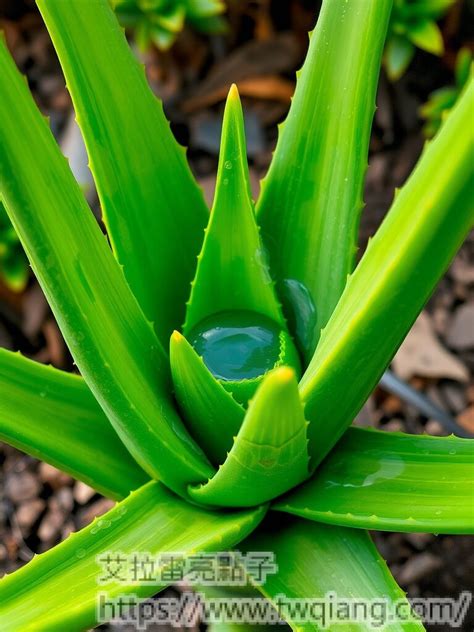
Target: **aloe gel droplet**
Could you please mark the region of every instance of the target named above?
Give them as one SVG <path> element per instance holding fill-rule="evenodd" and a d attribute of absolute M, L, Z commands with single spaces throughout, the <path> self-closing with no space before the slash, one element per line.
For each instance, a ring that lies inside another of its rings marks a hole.
<path fill-rule="evenodd" d="M 239 390 L 237 384 L 245 380 L 255 381 L 255 387 L 247 389 L 242 399 L 246 400 L 251 396 L 259 382 L 258 378 L 274 368 L 283 364 L 291 366 L 299 373 L 300 367 L 299 358 L 295 347 L 288 333 L 268 317 L 249 311 L 228 311 L 216 314 L 206 318 L 190 332 L 188 339 L 213 375 L 225 386 L 232 382 L 231 392 Z"/>

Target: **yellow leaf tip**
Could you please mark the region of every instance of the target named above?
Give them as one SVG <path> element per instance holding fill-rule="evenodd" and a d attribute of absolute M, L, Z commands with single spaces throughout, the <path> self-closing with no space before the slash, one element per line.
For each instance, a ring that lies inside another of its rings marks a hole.
<path fill-rule="evenodd" d="M 239 100 L 239 92 L 236 84 L 234 82 L 229 89 L 228 98 L 230 100 Z"/>
<path fill-rule="evenodd" d="M 179 343 L 183 341 L 184 340 L 184 336 L 179 332 L 180 331 L 174 330 L 171 335 L 171 341 L 174 343 Z"/>
<path fill-rule="evenodd" d="M 291 367 L 287 366 L 283 366 L 276 369 L 274 375 L 275 380 L 279 382 L 280 384 L 284 384 L 289 383 L 293 379 L 295 375 L 295 371 Z"/>

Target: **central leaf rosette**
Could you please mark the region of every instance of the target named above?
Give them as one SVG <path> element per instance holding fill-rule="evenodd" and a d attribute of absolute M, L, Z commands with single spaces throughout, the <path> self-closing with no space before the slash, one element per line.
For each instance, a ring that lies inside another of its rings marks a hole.
<path fill-rule="evenodd" d="M 224 116 L 219 167 L 214 201 L 187 307 L 182 333 L 174 331 L 170 343 L 170 359 L 175 397 L 188 430 L 213 465 L 218 468 L 207 482 L 190 482 L 188 493 L 193 500 L 209 505 L 238 507 L 255 505 L 279 496 L 308 477 L 307 424 L 298 389 L 301 367 L 300 356 L 289 330 L 277 296 L 256 220 L 250 190 L 242 111 L 236 87 L 231 87 Z"/>

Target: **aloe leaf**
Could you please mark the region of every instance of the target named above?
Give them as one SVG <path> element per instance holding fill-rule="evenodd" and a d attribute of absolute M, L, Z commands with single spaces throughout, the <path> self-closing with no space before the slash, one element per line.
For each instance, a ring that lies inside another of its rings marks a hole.
<path fill-rule="evenodd" d="M 212 470 L 205 457 L 186 431 L 174 408 L 169 395 L 169 367 L 168 358 L 130 290 L 121 271 L 45 121 L 38 111 L 24 81 L 13 63 L 4 43 L 0 43 L 0 194 L 69 347 L 86 382 L 126 446 L 140 465 L 153 477 L 161 478 L 172 488 L 183 493 L 183 484 L 207 479 Z"/>
<path fill-rule="evenodd" d="M 35 457 L 47 462 L 92 486 L 103 494 L 116 499 L 122 498 L 147 481 L 148 477 L 132 458 L 121 442 L 82 378 L 27 359 L 18 354 L 0 348 L 0 439 Z"/>
<path fill-rule="evenodd" d="M 245 310 L 259 313 L 284 326 L 284 322 L 280 306 L 277 301 L 255 219 L 249 181 L 243 115 L 237 88 L 233 86 L 230 90 L 225 109 L 215 197 L 209 224 L 207 229 L 189 302 L 187 306 L 184 330 L 185 335 L 207 317 L 222 311 Z"/>
<path fill-rule="evenodd" d="M 109 236 L 115 253 L 124 270 L 125 276 L 148 319 L 154 322 L 155 329 L 163 345 L 167 347 L 170 333 L 183 322 L 185 305 L 208 218 L 207 208 L 186 161 L 185 151 L 174 139 L 160 103 L 149 88 L 144 71 L 135 59 L 114 14 L 106 1 L 60 2 L 53 0 L 37 0 L 60 60 L 74 104 L 78 122 L 83 133 Z"/>
<path fill-rule="evenodd" d="M 280 132 L 276 150 L 257 205 L 257 214 L 264 242 L 269 251 L 272 271 L 276 278 L 286 314 L 292 323 L 301 349 L 309 362 L 321 329 L 327 322 L 344 288 L 347 276 L 353 270 L 357 241 L 357 235 L 372 118 L 375 110 L 375 97 L 380 63 L 392 0 L 357 0 L 349 2 L 335 2 L 325 0 L 314 32 L 311 37 L 307 58 L 298 78 L 297 86 L 288 117 Z"/>
<path fill-rule="evenodd" d="M 410 607 L 403 591 L 399 588 L 366 531 L 326 525 L 295 519 L 282 522 L 272 521 L 273 515 L 262 527 L 238 547 L 244 551 L 272 551 L 275 556 L 274 561 L 278 567 L 278 572 L 267 574 L 265 583 L 256 588 L 275 605 L 281 615 L 296 632 L 322 630 L 352 632 L 365 632 L 370 629 L 377 628 L 392 632 L 413 632 L 425 629 L 413 615 L 409 617 Z M 377 602 L 384 602 L 388 613 L 395 615 L 400 612 L 408 619 L 391 621 L 370 620 L 370 615 L 382 618 L 370 606 Z M 369 608 L 368 616 L 361 616 L 360 609 L 358 623 L 345 614 L 344 603 L 352 604 L 364 602 Z"/>
<path fill-rule="evenodd" d="M 277 502 L 273 508 L 320 522 L 379 530 L 440 533 L 474 533 L 474 507 L 472 501 L 472 481 L 474 477 L 474 445 L 470 440 L 451 437 L 413 436 L 351 427 L 310 480 Z"/>
<path fill-rule="evenodd" d="M 266 376 L 250 404 L 242 425 L 226 460 L 212 479 L 207 484 L 188 488 L 191 498 L 204 504 L 235 507 L 257 505 L 277 496 L 305 479 L 308 475 L 308 464 L 306 430 L 307 425 L 299 397 L 297 383 L 294 371 L 288 367 L 281 367 L 271 372 Z"/>
<path fill-rule="evenodd" d="M 170 359 L 175 395 L 189 431 L 214 464 L 218 465 L 224 462 L 227 452 L 231 448 L 234 436 L 236 436 L 244 419 L 245 411 L 243 407 L 235 401 L 231 394 L 216 380 L 189 342 L 177 330 L 171 336 L 170 345 Z"/>
<path fill-rule="evenodd" d="M 306 405 L 305 413 L 310 423 L 308 430 L 313 466 L 321 461 L 351 422 L 375 386 L 474 222 L 474 208 L 472 202 L 472 182 L 474 167 L 472 159 L 472 112 L 474 105 L 474 82 L 472 80 L 437 136 L 427 147 L 412 175 L 396 197 L 392 207 L 353 274 L 349 279 L 343 294 L 322 336 L 313 358 L 300 383 L 300 393 Z"/>
<path fill-rule="evenodd" d="M 148 553 L 154 559 L 161 554 L 178 553 L 184 558 L 201 551 L 221 551 L 236 544 L 250 533 L 259 523 L 265 512 L 263 508 L 247 511 L 216 513 L 194 507 L 176 497 L 159 483 L 151 482 L 133 493 L 106 514 L 81 531 L 72 535 L 65 541 L 46 553 L 37 556 L 24 567 L 0 581 L 0 616 L 2 623 L 2 632 L 77 631 L 91 628 L 97 624 L 100 604 L 99 593 L 104 593 L 109 600 L 121 595 L 143 599 L 161 590 L 167 583 L 133 581 L 133 555 L 141 559 Z M 155 578 L 166 565 L 165 560 L 157 560 L 151 575 Z M 123 560 L 109 565 L 104 561 L 109 553 L 113 559 Z M 107 576 L 114 570 L 120 581 Z"/>

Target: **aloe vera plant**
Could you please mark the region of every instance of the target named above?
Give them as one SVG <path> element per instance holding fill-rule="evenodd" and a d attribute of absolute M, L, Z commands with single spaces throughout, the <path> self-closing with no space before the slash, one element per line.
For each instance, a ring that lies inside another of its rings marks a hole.
<path fill-rule="evenodd" d="M 474 104 L 474 83 L 468 84 L 445 124 L 427 148 L 356 268 L 357 234 L 377 81 L 391 8 L 391 0 L 325 1 L 297 85 L 255 213 L 250 193 L 241 107 L 236 87 L 231 88 L 225 110 L 215 199 L 210 215 L 186 162 L 184 149 L 178 146 L 106 0 L 70 3 L 37 0 L 60 60 L 84 136 L 111 246 L 99 229 L 72 174 L 4 45 L 0 43 L 0 194 L 82 376 L 71 375 L 0 349 L 0 439 L 55 465 L 119 502 L 108 514 L 0 582 L 1 630 L 85 630 L 98 623 L 97 594 L 148 597 L 160 587 L 135 581 L 98 583 L 97 557 L 109 551 L 194 554 L 198 551 L 274 551 L 279 571 L 255 589 L 276 606 L 282 593 L 288 598 L 323 598 L 332 591 L 343 597 L 407 603 L 365 529 L 472 534 L 472 445 L 467 439 L 392 434 L 349 427 L 473 224 L 470 115 Z M 294 630 L 316 630 L 320 624 L 300 621 L 294 611 L 281 614 Z M 392 621 L 389 630 L 423 630 L 420 620 Z M 347 630 L 368 630 L 366 624 L 341 621 Z"/>

